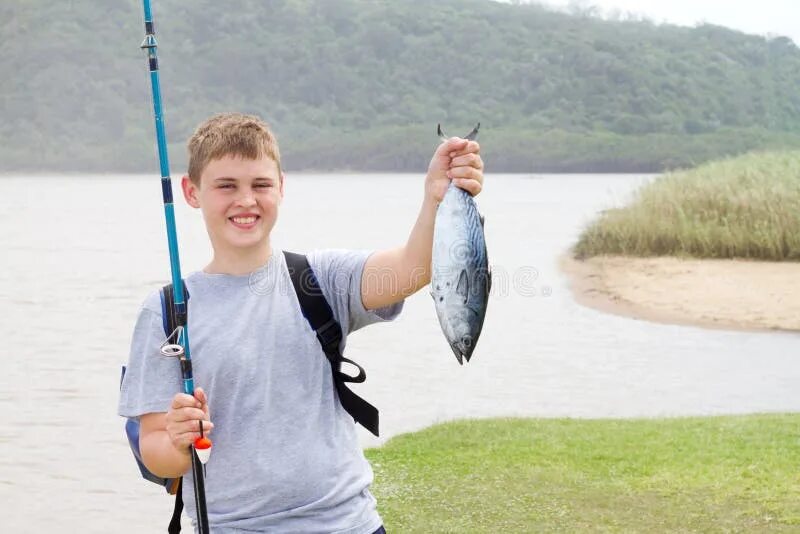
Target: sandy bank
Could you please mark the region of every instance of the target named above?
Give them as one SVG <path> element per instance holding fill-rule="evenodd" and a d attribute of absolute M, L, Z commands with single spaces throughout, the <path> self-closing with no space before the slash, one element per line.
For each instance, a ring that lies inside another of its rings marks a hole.
<path fill-rule="evenodd" d="M 567 274 L 573 294 L 579 303 L 606 312 L 650 321 L 731 329 L 754 330 L 800 330 L 800 264 L 730 260 L 701 260 L 669 258 L 633 258 L 610 256 L 592 258 L 581 262 L 566 255 L 560 261 L 562 270 Z"/>

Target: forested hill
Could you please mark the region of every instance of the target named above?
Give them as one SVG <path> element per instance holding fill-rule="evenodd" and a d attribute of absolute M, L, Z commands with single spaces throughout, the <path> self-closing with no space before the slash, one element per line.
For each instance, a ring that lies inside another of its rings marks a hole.
<path fill-rule="evenodd" d="M 714 157 L 761 147 L 800 146 L 800 51 L 790 39 L 780 37 L 768 39 L 708 25 L 693 28 L 657 25 L 641 21 L 611 21 L 549 11 L 539 6 L 502 4 L 486 0 L 237 0 L 154 0 L 166 121 L 174 170 L 185 168 L 185 141 L 198 122 L 213 112 L 233 110 L 257 113 L 267 119 L 278 133 L 287 169 L 423 170 L 437 139 L 434 132 L 439 121 L 450 134 L 463 134 L 479 120 L 485 157 L 492 171 L 641 171 L 692 164 Z M 0 5 L 0 120 L 0 170 L 157 171 L 146 59 L 139 47 L 143 37 L 142 6 L 137 0 L 4 0 Z"/>

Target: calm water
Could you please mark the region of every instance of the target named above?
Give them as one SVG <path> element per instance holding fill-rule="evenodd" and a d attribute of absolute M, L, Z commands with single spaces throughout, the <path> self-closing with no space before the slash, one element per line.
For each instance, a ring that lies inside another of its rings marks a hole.
<path fill-rule="evenodd" d="M 556 260 L 575 239 L 581 227 L 600 210 L 619 204 L 648 177 L 597 175 L 538 176 L 490 175 L 478 202 L 486 217 L 486 234 L 495 280 L 484 331 L 471 364 L 459 368 L 439 329 L 431 300 L 425 289 L 408 300 L 404 314 L 395 322 L 366 328 L 350 337 L 348 356 L 366 367 L 369 379 L 358 391 L 381 409 L 383 438 L 451 419 L 503 415 L 593 417 L 619 417 L 800 411 L 798 335 L 773 333 L 741 333 L 654 324 L 602 314 L 574 303 Z M 157 487 L 140 480 L 124 439 L 122 420 L 115 415 L 120 367 L 127 357 L 130 334 L 141 299 L 169 277 L 158 179 L 138 176 L 52 177 L 0 177 L 0 313 L 3 321 L 0 364 L 0 525 L 2 532 L 163 532 L 173 504 Z M 378 248 L 402 245 L 415 219 L 423 191 L 421 175 L 295 175 L 288 178 L 282 213 L 274 235 L 278 246 L 299 252 L 319 247 Z M 210 254 L 200 214 L 178 203 L 177 214 L 184 272 L 201 268 Z M 379 443 L 364 432 L 364 445 Z"/>

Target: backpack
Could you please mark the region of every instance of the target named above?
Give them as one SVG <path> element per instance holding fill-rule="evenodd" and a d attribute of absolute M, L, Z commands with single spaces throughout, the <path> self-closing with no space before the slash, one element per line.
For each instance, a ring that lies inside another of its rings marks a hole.
<path fill-rule="evenodd" d="M 364 369 L 356 363 L 342 356 L 339 346 L 343 337 L 341 327 L 334 317 L 331 309 L 321 290 L 317 279 L 305 255 L 283 251 L 291 279 L 302 313 L 316 334 L 318 340 L 331 366 L 334 384 L 339 400 L 344 408 L 354 419 L 358 423 L 375 435 L 379 436 L 379 414 L 377 409 L 347 387 L 347 383 L 362 383 L 367 378 Z M 143 463 L 139 447 L 139 423 L 137 419 L 128 418 L 125 425 L 125 430 L 131 450 L 143 478 L 149 481 L 165 487 L 167 493 L 176 496 L 173 515 L 168 528 L 170 534 L 180 532 L 180 517 L 183 507 L 181 492 L 182 486 L 182 478 L 170 479 L 159 477 L 150 472 Z M 172 284 L 166 284 L 160 292 L 164 333 L 168 337 L 175 329 L 175 316 L 172 309 L 173 297 Z M 357 376 L 350 376 L 341 370 L 342 363 L 349 363 L 359 370 Z M 184 283 L 184 293 L 188 309 L 189 294 Z M 122 378 L 124 378 L 126 367 L 122 366 Z"/>

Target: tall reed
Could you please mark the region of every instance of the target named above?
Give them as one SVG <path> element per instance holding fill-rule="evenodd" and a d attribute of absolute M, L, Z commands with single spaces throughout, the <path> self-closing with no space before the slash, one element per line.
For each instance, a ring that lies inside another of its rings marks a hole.
<path fill-rule="evenodd" d="M 706 258 L 746 258 L 777 261 L 800 260 L 800 151 L 750 153 L 734 158 L 707 163 L 694 169 L 666 174 L 641 188 L 627 207 L 606 211 L 584 231 L 574 249 L 575 257 L 582 258 L 606 254 L 637 256 L 656 256 L 667 255 Z"/>

